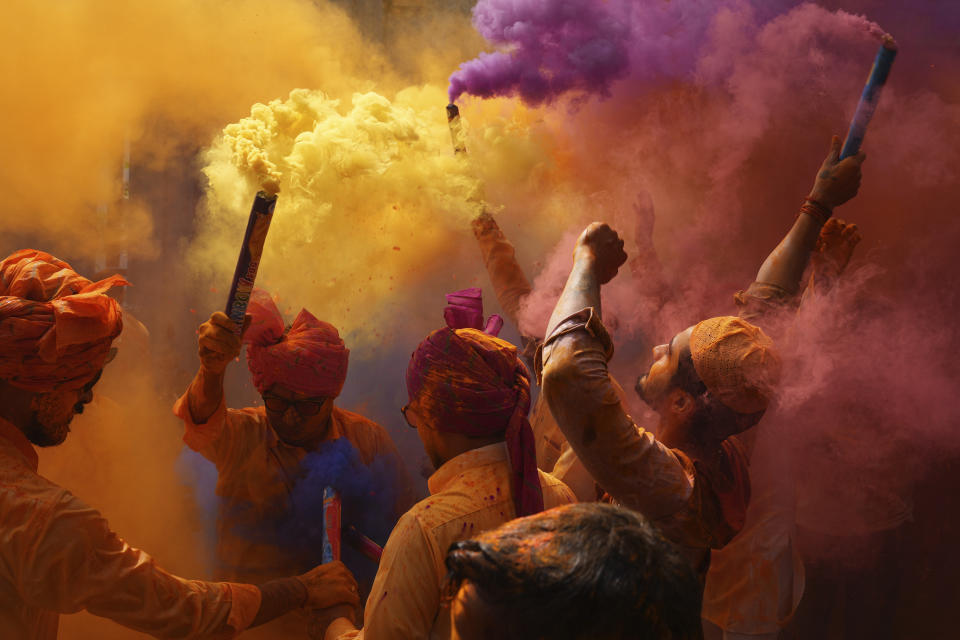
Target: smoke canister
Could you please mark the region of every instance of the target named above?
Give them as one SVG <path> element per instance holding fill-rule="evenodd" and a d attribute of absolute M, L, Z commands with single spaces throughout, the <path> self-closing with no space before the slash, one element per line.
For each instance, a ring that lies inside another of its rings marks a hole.
<path fill-rule="evenodd" d="M 465 143 L 463 139 L 463 134 L 459 110 L 455 104 L 451 103 L 446 106 L 447 117 L 453 146 L 455 154 L 461 154 L 466 152 Z"/>
<path fill-rule="evenodd" d="M 328 486 L 323 489 L 323 503 L 322 507 L 323 525 L 322 542 L 321 563 L 327 563 L 341 559 L 341 500 L 339 494 L 333 487 Z"/>
<path fill-rule="evenodd" d="M 245 314 L 254 285 L 277 198 L 276 194 L 269 194 L 265 191 L 259 191 L 256 195 L 249 217 L 241 249 L 229 293 L 225 312 L 234 324 L 234 334 L 241 335 Z"/>
<path fill-rule="evenodd" d="M 897 44 L 889 34 L 885 34 L 867 81 L 859 101 L 846 138 L 839 157 L 841 159 L 854 155 L 859 152 L 868 125 L 876 108 L 883 87 L 887 79 L 898 50 Z"/>

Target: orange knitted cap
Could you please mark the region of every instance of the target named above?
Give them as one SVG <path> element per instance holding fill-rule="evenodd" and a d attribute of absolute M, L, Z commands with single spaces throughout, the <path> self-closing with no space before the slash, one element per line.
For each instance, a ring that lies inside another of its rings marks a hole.
<path fill-rule="evenodd" d="M 773 341 L 759 328 L 737 317 L 722 316 L 704 320 L 695 326 L 690 337 L 690 352 L 696 372 L 712 396 L 737 413 L 749 414 L 765 411 L 780 377 L 781 362 L 774 349 Z"/>

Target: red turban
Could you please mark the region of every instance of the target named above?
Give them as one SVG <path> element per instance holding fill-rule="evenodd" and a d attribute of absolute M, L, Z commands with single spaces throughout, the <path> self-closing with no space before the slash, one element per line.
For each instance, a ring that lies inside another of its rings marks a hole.
<path fill-rule="evenodd" d="M 117 301 L 103 294 L 112 287 L 129 284 L 121 276 L 113 276 L 94 283 L 73 271 L 70 265 L 42 251 L 26 249 L 15 252 L 0 263 L 0 378 L 21 389 L 34 392 L 79 389 L 89 382 L 103 367 L 113 340 L 122 330 L 122 313 Z"/>
<path fill-rule="evenodd" d="M 345 382 L 349 353 L 334 326 L 318 319 L 303 308 L 290 328 L 285 331 L 283 318 L 270 296 L 264 290 L 254 289 L 246 312 L 252 316 L 252 322 L 243 339 L 248 344 L 247 357 L 254 384 L 261 394 L 276 383 L 296 392 L 308 395 L 331 398 L 339 395 Z"/>
<path fill-rule="evenodd" d="M 512 490 L 517 517 L 543 511 L 543 499 L 536 462 L 533 432 L 528 419 L 531 399 L 529 374 L 513 344 L 471 328 L 457 329 L 446 327 L 431 333 L 419 346 L 407 366 L 406 381 L 410 402 L 417 400 L 433 418 L 436 429 L 476 437 L 505 435 L 512 472 Z"/>

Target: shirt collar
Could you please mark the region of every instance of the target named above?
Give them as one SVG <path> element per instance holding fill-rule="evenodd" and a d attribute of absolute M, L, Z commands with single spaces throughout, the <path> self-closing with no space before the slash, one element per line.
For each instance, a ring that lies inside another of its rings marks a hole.
<path fill-rule="evenodd" d="M 446 462 L 428 478 L 428 487 L 432 496 L 444 490 L 455 478 L 468 469 L 508 460 L 506 442 L 498 442 L 465 452 Z"/>
<path fill-rule="evenodd" d="M 34 472 L 38 471 L 38 457 L 37 452 L 21 430 L 11 423 L 0 417 L 0 439 L 3 439 L 10 443 L 24 458 Z"/>

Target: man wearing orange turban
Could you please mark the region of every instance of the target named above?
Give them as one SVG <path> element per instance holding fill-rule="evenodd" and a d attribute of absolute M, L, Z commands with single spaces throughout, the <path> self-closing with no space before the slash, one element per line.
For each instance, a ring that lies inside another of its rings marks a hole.
<path fill-rule="evenodd" d="M 262 290 L 254 290 L 248 308 L 248 323 L 241 341 L 247 345 L 247 361 L 253 382 L 263 399 L 263 406 L 229 410 L 224 395 L 223 383 L 226 366 L 238 356 L 242 344 L 227 316 L 218 311 L 199 327 L 200 369 L 185 394 L 175 403 L 174 412 L 185 424 L 184 442 L 217 466 L 219 574 L 228 579 L 261 580 L 285 575 L 320 561 L 320 543 L 311 537 L 322 529 L 322 485 L 329 485 L 341 491 L 344 526 L 354 524 L 358 531 L 383 543 L 398 518 L 413 503 L 412 490 L 401 458 L 385 429 L 369 419 L 334 405 L 346 379 L 349 352 L 335 327 L 302 309 L 288 328 L 272 297 Z M 355 574 L 373 577 L 376 565 L 346 546 L 344 559 Z"/>
<path fill-rule="evenodd" d="M 450 616 L 441 605 L 441 589 L 446 573 L 444 559 L 451 544 L 494 528 L 514 518 L 576 501 L 572 493 L 559 479 L 537 469 L 533 434 L 527 417 L 530 407 L 530 378 L 516 347 L 479 329 L 500 326 L 496 320 L 484 324 L 476 306 L 480 292 L 468 290 L 449 296 L 451 304 L 444 313 L 449 326 L 432 332 L 413 353 L 406 374 L 409 403 L 401 410 L 410 426 L 416 429 L 436 470 L 427 481 L 431 495 L 415 505 L 402 517 L 388 540 L 366 608 L 363 629 L 357 630 L 345 619 L 335 619 L 326 632 L 326 640 L 392 640 L 396 638 L 449 638 Z M 463 319 L 470 328 L 461 328 Z"/>
<path fill-rule="evenodd" d="M 284 578 L 259 586 L 186 580 L 162 570 L 147 554 L 124 543 L 97 511 L 38 474 L 38 456 L 33 446 L 53 446 L 64 442 L 73 416 L 92 400 L 92 391 L 122 326 L 120 306 L 104 292 L 126 282 L 117 275 L 95 283 L 75 273 L 68 264 L 42 251 L 21 250 L 0 261 L 0 594 L 0 637 L 52 640 L 57 636 L 58 614 L 85 610 L 156 637 L 230 637 L 301 606 L 321 607 L 357 602 L 356 585 L 343 564 L 325 565 L 296 578 Z"/>

